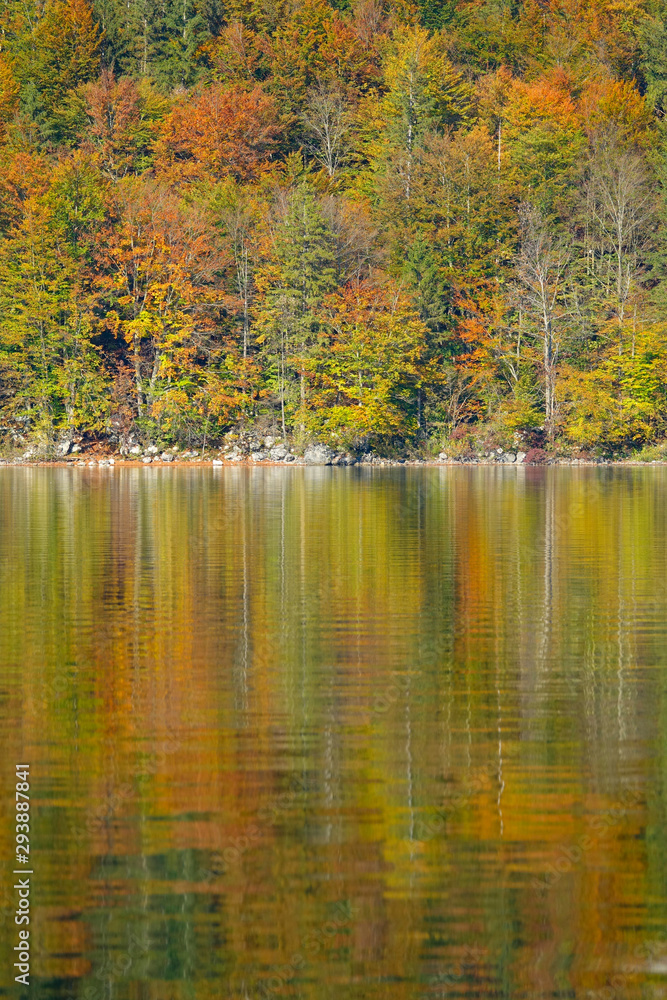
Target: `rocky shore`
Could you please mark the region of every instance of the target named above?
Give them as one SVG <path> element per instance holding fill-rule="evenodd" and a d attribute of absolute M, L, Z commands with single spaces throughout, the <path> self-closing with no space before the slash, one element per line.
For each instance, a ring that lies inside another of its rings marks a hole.
<path fill-rule="evenodd" d="M 437 457 L 392 458 L 371 452 L 336 451 L 325 444 L 310 444 L 302 451 L 272 436 L 258 437 L 236 435 L 221 447 L 207 450 L 191 450 L 172 447 L 161 449 L 154 445 L 146 446 L 131 440 L 122 443 L 115 449 L 103 444 L 86 445 L 72 440 L 62 440 L 47 454 L 34 447 L 28 447 L 25 452 L 0 459 L 0 466 L 31 466 L 42 465 L 87 468 L 95 467 L 200 465 L 217 467 L 247 465 L 341 466 L 399 466 L 544 465 L 577 466 L 666 464 L 662 461 L 645 462 L 629 458 L 615 460 L 591 457 L 553 457 L 540 448 L 514 452 L 498 448 L 479 454 L 451 456 L 442 451 Z"/>

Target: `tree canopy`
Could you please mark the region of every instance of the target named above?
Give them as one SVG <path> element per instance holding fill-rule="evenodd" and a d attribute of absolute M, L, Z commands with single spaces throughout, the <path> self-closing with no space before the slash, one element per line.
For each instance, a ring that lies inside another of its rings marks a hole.
<path fill-rule="evenodd" d="M 182 0 L 155 5 L 149 0 L 49 0 L 34 4 L 7 0 L 0 14 L 0 418 L 8 438 L 29 432 L 47 442 L 72 429 L 91 437 L 136 432 L 152 440 L 194 442 L 244 423 L 351 447 L 476 448 L 538 445 L 567 452 L 623 453 L 662 441 L 667 431 L 666 330 L 663 309 L 667 288 L 666 180 L 667 7 L 648 0 L 524 0 L 509 6 L 498 0 L 336 0 Z"/>

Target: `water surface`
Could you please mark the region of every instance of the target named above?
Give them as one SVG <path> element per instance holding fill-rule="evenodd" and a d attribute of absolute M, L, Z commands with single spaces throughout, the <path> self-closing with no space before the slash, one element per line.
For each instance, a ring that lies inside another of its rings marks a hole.
<path fill-rule="evenodd" d="M 511 468 L 1 469 L 0 474 L 0 720 L 6 793 L 1 797 L 3 872 L 13 870 L 13 764 L 27 757 L 32 771 L 32 968 L 31 999 L 194 1000 L 300 997 L 306 1000 L 427 1000 L 438 998 L 664 997 L 667 993 L 666 751 L 667 747 L 667 476 L 662 468 Z M 0 955 L 3 989 L 13 995 L 10 955 L 15 939 L 10 873 L 5 875 Z"/>

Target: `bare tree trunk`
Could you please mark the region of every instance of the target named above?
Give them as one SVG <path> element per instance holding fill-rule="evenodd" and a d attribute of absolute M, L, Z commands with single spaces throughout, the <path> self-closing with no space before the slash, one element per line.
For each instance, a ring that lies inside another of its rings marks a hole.
<path fill-rule="evenodd" d="M 639 270 L 638 253 L 646 242 L 654 213 L 654 201 L 649 183 L 647 170 L 641 156 L 613 144 L 594 151 L 589 167 L 588 205 L 598 232 L 602 254 L 606 251 L 608 263 L 608 292 L 612 270 L 616 311 L 619 333 L 619 355 L 623 350 L 623 328 L 628 300 Z"/>
<path fill-rule="evenodd" d="M 526 312 L 532 317 L 537 327 L 532 335 L 541 343 L 545 398 L 545 427 L 550 445 L 554 443 L 557 411 L 556 377 L 560 338 L 559 327 L 563 324 L 566 314 L 564 307 L 565 281 L 568 259 L 567 249 L 558 243 L 538 210 L 528 205 L 522 205 L 521 210 L 522 243 L 518 272 L 522 287 L 522 298 Z"/>

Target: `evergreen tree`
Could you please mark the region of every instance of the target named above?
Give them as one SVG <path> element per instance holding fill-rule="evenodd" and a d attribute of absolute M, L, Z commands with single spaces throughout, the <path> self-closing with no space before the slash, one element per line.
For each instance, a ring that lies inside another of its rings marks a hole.
<path fill-rule="evenodd" d="M 265 354 L 274 374 L 278 389 L 283 430 L 286 431 L 288 419 L 305 406 L 306 387 L 303 364 L 310 355 L 316 342 L 318 308 L 324 296 L 334 288 L 336 283 L 335 236 L 323 216 L 313 191 L 303 181 L 291 194 L 284 217 L 278 225 L 270 258 L 259 280 L 265 292 L 265 302 L 259 313 L 260 342 L 265 344 Z"/>

